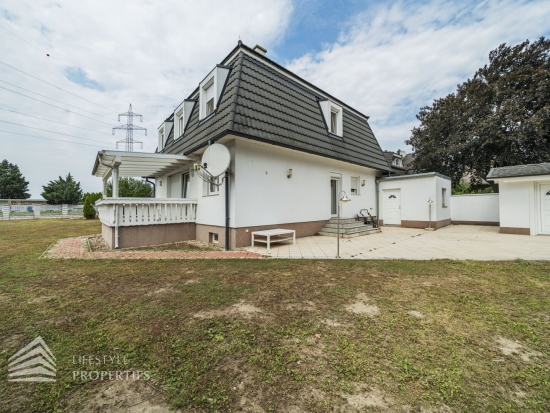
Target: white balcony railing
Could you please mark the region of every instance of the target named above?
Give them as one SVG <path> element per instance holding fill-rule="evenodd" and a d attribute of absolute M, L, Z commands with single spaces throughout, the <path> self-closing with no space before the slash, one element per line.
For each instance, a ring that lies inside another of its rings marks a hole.
<path fill-rule="evenodd" d="M 133 226 L 165 224 L 195 222 L 196 216 L 197 200 L 172 198 L 106 198 L 106 199 L 96 202 L 99 218 L 103 224 L 110 226 Z M 118 222 L 115 218 L 118 213 Z"/>

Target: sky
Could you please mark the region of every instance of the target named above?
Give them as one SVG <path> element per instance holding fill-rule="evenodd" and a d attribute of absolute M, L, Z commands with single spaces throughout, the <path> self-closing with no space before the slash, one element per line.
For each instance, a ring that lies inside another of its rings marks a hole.
<path fill-rule="evenodd" d="M 33 198 L 40 198 L 43 185 L 70 172 L 86 191 L 101 191 L 101 180 L 90 175 L 98 149 L 116 149 L 116 141 L 125 138 L 124 130 L 112 135 L 112 128 L 125 123 L 125 117 L 118 123 L 117 114 L 126 112 L 131 102 L 135 113 L 143 114 L 143 123 L 135 122 L 148 130 L 148 136 L 136 131 L 133 138 L 143 142 L 143 152 L 155 152 L 157 126 L 194 90 L 205 75 L 235 47 L 239 39 L 251 47 L 258 43 L 266 48 L 268 57 L 370 117 L 370 124 L 383 149 L 412 151 L 404 142 L 418 123 L 415 116 L 421 108 L 450 93 L 488 62 L 489 52 L 503 43 L 513 44 L 550 36 L 550 1 L 376 1 L 274 0 L 172 1 L 134 0 L 130 8 L 123 1 L 102 0 L 14 1 L 0 0 L 0 157 L 18 165 L 27 180 Z"/>

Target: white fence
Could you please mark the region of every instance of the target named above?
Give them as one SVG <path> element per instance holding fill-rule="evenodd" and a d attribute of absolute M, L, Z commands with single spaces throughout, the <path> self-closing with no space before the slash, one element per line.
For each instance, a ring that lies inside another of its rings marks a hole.
<path fill-rule="evenodd" d="M 161 199 L 159 198 L 109 198 L 96 202 L 96 204 L 101 222 L 106 225 L 112 227 L 117 224 L 120 226 L 129 226 L 163 224 L 195 222 L 196 216 L 197 200 L 170 198 Z"/>
<path fill-rule="evenodd" d="M 500 221 L 499 212 L 499 193 L 491 193 L 487 194 L 476 194 L 456 195 L 450 196 L 451 216 L 451 222 L 458 224 L 473 224 L 498 225 Z"/>
<path fill-rule="evenodd" d="M 9 220 L 32 219 L 55 218 L 83 218 L 83 205 L 70 205 L 64 204 L 62 205 L 2 205 L 2 220 Z"/>

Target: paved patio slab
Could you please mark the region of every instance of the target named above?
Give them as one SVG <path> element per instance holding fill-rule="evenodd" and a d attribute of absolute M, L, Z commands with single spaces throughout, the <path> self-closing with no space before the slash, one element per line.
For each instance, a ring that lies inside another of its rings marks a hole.
<path fill-rule="evenodd" d="M 443 259 L 477 260 L 482 261 L 523 259 L 528 260 L 550 260 L 550 236 L 536 236 L 501 234 L 498 227 L 486 226 L 453 225 L 431 232 L 419 229 L 392 227 L 382 227 L 382 232 L 365 236 L 340 240 L 340 257 L 348 259 L 395 259 L 418 260 Z M 297 239 L 296 245 L 279 243 L 272 245 L 270 255 L 264 246 L 252 246 L 245 250 L 275 258 L 301 258 L 332 259 L 336 257 L 336 237 L 312 236 Z"/>

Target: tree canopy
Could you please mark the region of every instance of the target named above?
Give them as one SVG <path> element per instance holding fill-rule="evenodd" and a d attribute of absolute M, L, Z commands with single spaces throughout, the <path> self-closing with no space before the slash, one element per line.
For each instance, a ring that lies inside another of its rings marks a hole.
<path fill-rule="evenodd" d="M 132 178 L 120 178 L 119 181 L 119 197 L 153 197 L 154 195 L 152 186 L 148 183 L 146 181 Z M 109 182 L 107 188 L 107 196 L 112 197 L 112 182 Z"/>
<path fill-rule="evenodd" d="M 58 180 L 50 181 L 47 186 L 43 186 L 43 190 L 42 195 L 49 205 L 58 205 L 65 204 L 76 205 L 80 203 L 83 197 L 83 193 L 79 182 L 76 182 L 69 172 L 65 180 L 60 176 Z"/>
<path fill-rule="evenodd" d="M 28 192 L 28 186 L 29 182 L 25 180 L 17 165 L 10 163 L 6 160 L 3 160 L 0 164 L 0 199 L 27 199 L 31 196 Z"/>
<path fill-rule="evenodd" d="M 420 172 L 434 171 L 450 176 L 454 186 L 458 185 L 465 174 L 470 174 L 470 185 L 476 185 L 485 179 L 491 167 L 547 162 L 550 158 L 550 41 L 543 37 L 532 43 L 526 41 L 513 47 L 503 44 L 489 53 L 489 64 L 478 70 L 473 77 L 457 87 L 457 91 L 443 98 L 435 100 L 431 106 L 422 107 L 417 117 L 421 125 L 413 129 L 411 138 L 405 142 L 414 147 L 415 156 L 412 168 Z"/>

